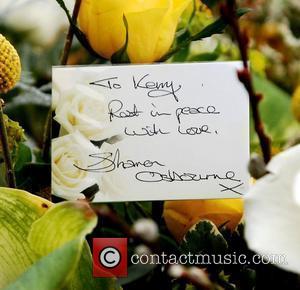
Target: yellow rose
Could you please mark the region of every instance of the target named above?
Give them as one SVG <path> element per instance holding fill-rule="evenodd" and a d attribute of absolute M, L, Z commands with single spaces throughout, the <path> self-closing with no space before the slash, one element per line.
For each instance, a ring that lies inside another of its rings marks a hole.
<path fill-rule="evenodd" d="M 176 239 L 180 241 L 192 226 L 193 226 L 201 220 L 210 220 L 218 227 L 227 222 L 226 226 L 231 230 L 235 229 L 241 220 L 243 213 L 243 199 L 219 199 L 217 200 L 201 200 L 179 201 L 167 201 L 164 205 L 164 213 L 163 213 L 166 224 L 169 230 Z"/>
<path fill-rule="evenodd" d="M 300 122 L 300 84 L 295 91 L 293 95 L 292 102 L 292 106 L 293 112 L 297 120 Z"/>
<path fill-rule="evenodd" d="M 149 63 L 158 60 L 168 52 L 173 42 L 177 26 L 180 16 L 191 0 L 153 0 L 149 1 L 141 0 L 83 0 L 81 6 L 79 16 L 79 24 L 81 29 L 86 35 L 93 49 L 102 56 L 108 59 L 116 52 L 125 45 L 126 31 L 123 20 L 123 15 L 125 15 L 128 25 L 128 32 L 129 38 L 127 52 L 129 58 L 132 63 Z"/>

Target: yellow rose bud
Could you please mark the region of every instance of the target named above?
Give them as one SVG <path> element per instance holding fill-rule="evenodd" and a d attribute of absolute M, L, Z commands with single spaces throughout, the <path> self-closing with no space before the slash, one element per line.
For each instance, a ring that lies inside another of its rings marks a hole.
<path fill-rule="evenodd" d="M 293 112 L 297 120 L 300 122 L 300 84 L 295 91 L 293 95 L 292 102 L 292 106 Z"/>
<path fill-rule="evenodd" d="M 164 213 L 163 213 L 166 224 L 169 230 L 175 238 L 179 241 L 183 238 L 190 228 L 202 220 L 210 220 L 218 227 L 227 222 L 226 226 L 231 230 L 235 230 L 241 219 L 243 214 L 243 199 L 220 199 L 218 200 L 171 201 L 165 202 L 164 207 Z"/>
<path fill-rule="evenodd" d="M 16 50 L 4 36 L 0 34 L 0 93 L 5 93 L 12 89 L 19 80 L 20 79 L 21 69 L 20 59 Z"/>
<path fill-rule="evenodd" d="M 103 57 L 110 59 L 112 55 L 123 47 L 125 43 L 126 31 L 123 20 L 123 15 L 125 15 L 128 25 L 128 34 L 129 38 L 127 52 L 129 58 L 132 63 L 149 63 L 158 60 L 168 52 L 173 42 L 177 26 L 180 16 L 191 0 L 153 0 L 149 1 L 133 0 L 82 0 L 79 16 L 79 24 L 81 29 L 86 35 L 93 49 Z"/>

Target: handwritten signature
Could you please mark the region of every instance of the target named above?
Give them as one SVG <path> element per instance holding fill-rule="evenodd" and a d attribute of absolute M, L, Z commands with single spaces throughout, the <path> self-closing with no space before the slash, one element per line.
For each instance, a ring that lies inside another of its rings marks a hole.
<path fill-rule="evenodd" d="M 215 173 L 209 174 L 182 173 L 178 173 L 173 170 L 168 170 L 167 173 L 162 173 L 155 171 L 143 171 L 136 173 L 135 177 L 138 181 L 143 182 L 149 183 L 166 182 L 189 182 L 193 181 L 195 182 L 211 180 L 230 181 L 234 182 L 234 185 L 229 185 L 229 186 L 219 183 L 219 185 L 222 189 L 221 188 L 221 192 L 230 191 L 237 194 L 242 195 L 237 189 L 244 184 L 240 179 L 235 178 L 235 171 L 227 171 L 223 176 Z"/>
<path fill-rule="evenodd" d="M 130 159 L 125 160 L 121 160 L 121 156 L 120 151 L 118 148 L 114 153 L 110 152 L 106 152 L 94 154 L 90 154 L 89 157 L 97 160 L 98 161 L 87 166 L 87 168 L 82 168 L 74 164 L 75 167 L 81 170 L 91 172 L 97 172 L 101 173 L 110 172 L 115 170 L 119 168 L 124 169 L 128 169 L 132 168 L 141 167 L 149 168 L 155 166 L 162 166 L 160 167 L 166 166 L 158 161 L 153 161 L 148 159 L 143 161 L 134 161 Z"/>

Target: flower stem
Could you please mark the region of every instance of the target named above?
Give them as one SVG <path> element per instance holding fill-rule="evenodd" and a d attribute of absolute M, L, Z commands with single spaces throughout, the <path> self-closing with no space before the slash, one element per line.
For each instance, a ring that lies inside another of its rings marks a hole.
<path fill-rule="evenodd" d="M 74 33 L 71 25 L 70 24 L 68 31 L 65 42 L 63 53 L 60 64 L 62 65 L 66 65 L 68 60 L 68 58 L 72 44 L 74 35 Z M 81 0 L 76 0 L 75 5 L 73 10 L 72 19 L 75 22 L 77 22 L 77 20 L 81 4 Z"/>
<path fill-rule="evenodd" d="M 44 134 L 42 154 L 42 159 L 47 162 L 49 161 L 49 154 L 51 146 L 52 127 L 52 109 L 50 106 L 47 117 L 44 130 Z"/>
<path fill-rule="evenodd" d="M 3 99 L 0 99 L 0 136 L 2 147 L 3 154 L 6 170 L 7 181 L 10 188 L 16 188 L 16 181 L 11 157 L 9 147 L 7 131 L 5 122 L 4 117 L 3 110 L 4 104 L 5 104 Z"/>
<path fill-rule="evenodd" d="M 221 6 L 221 13 L 224 18 L 230 26 L 238 44 L 243 64 L 243 70 L 238 71 L 238 75 L 239 79 L 244 86 L 248 93 L 251 107 L 255 130 L 258 136 L 265 163 L 269 162 L 271 158 L 271 140 L 265 131 L 264 126 L 259 111 L 259 104 L 263 97 L 261 94 L 255 92 L 253 81 L 249 67 L 248 58 L 248 45 L 249 41 L 248 36 L 245 31 L 241 31 L 239 24 L 236 12 L 236 0 L 228 0 L 223 4 Z"/>
<path fill-rule="evenodd" d="M 45 132 L 44 136 L 42 154 L 43 159 L 47 161 L 51 147 L 52 115 L 52 108 L 50 107 L 47 117 L 47 118 L 44 131 Z M 61 65 L 66 65 L 67 63 L 72 44 L 74 35 L 73 29 L 72 28 L 70 24 L 68 31 L 65 42 L 62 56 L 60 62 Z M 81 2 L 81 0 L 76 0 L 73 11 L 72 18 L 75 23 L 76 21 L 79 13 Z"/>

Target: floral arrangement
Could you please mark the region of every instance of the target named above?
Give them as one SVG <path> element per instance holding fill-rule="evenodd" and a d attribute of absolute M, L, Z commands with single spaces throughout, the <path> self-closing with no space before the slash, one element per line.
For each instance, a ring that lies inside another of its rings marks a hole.
<path fill-rule="evenodd" d="M 299 235 L 298 230 L 300 195 L 300 160 L 299 129 L 300 103 L 298 55 L 300 28 L 298 2 L 291 0 L 283 7 L 283 1 L 248 1 L 245 8 L 240 1 L 193 0 L 125 1 L 107 0 L 46 1 L 4 0 L 0 4 L 0 179 L 0 289 L 54 289 L 139 289 L 143 287 L 169 289 L 299 289 Z M 237 74 L 248 93 L 252 112 L 250 173 L 253 179 L 251 187 L 244 199 L 220 200 L 133 202 L 98 204 L 90 203 L 97 189 L 97 178 L 91 173 L 77 170 L 77 166 L 84 167 L 83 149 L 92 153 L 99 153 L 99 146 L 88 140 L 114 138 L 106 132 L 102 111 L 105 106 L 105 98 L 98 92 L 83 85 L 61 88 L 51 74 L 51 65 L 175 62 L 230 60 L 242 59 L 243 67 Z M 197 263 L 155 265 L 148 263 L 141 265 L 129 264 L 127 278 L 93 278 L 92 271 L 91 241 L 94 237 L 128 237 L 128 250 L 130 254 L 171 254 L 175 257 L 185 254 L 231 257 L 246 256 L 248 263 Z M 282 256 L 284 261 L 263 260 L 273 255 Z M 50 156 L 51 130 L 53 124 L 52 156 Z M 257 256 L 262 260 L 255 263 Z"/>

